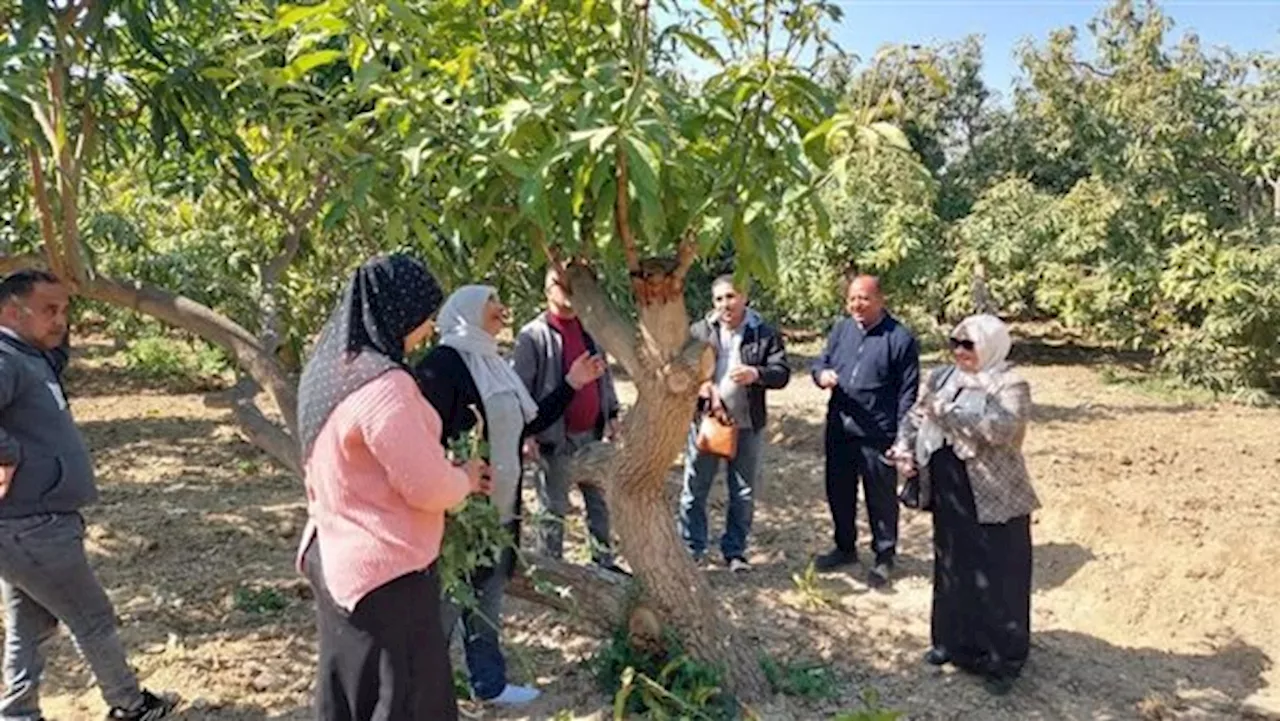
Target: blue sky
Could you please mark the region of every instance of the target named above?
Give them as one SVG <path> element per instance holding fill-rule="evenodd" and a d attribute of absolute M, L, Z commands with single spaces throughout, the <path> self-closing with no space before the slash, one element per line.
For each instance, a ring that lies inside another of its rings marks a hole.
<path fill-rule="evenodd" d="M 883 44 L 930 44 L 976 34 L 984 36 L 984 74 L 989 86 L 1007 98 L 1018 67 L 1013 51 L 1024 37 L 1042 43 L 1053 29 L 1074 25 L 1084 33 L 1086 23 L 1108 4 L 1103 0 L 837 0 L 846 13 L 835 34 L 840 46 L 866 60 Z M 1205 46 L 1226 45 L 1238 51 L 1261 50 L 1280 52 L 1280 0 L 1165 0 L 1160 6 L 1175 22 L 1174 37 L 1190 30 L 1196 32 Z"/>

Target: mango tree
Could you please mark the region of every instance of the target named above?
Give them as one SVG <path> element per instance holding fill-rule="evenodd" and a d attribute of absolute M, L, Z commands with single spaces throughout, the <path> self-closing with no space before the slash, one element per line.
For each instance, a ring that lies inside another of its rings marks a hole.
<path fill-rule="evenodd" d="M 405 175 L 394 206 L 385 209 L 389 241 L 437 235 L 423 250 L 441 266 L 452 266 L 460 254 L 474 259 L 472 273 L 510 254 L 529 259 L 532 273 L 549 263 L 567 271 L 583 321 L 637 386 L 638 399 L 626 416 L 622 442 L 592 464 L 601 469 L 622 551 L 637 573 L 646 610 L 672 629 L 695 656 L 723 666 L 733 689 L 748 699 L 767 692 L 754 647 L 732 625 L 678 537 L 667 481 L 671 464 L 683 448 L 698 387 L 709 371 L 709 351 L 689 337 L 683 282 L 697 260 L 731 248 L 740 276 L 770 277 L 777 269 L 776 232 L 782 221 L 805 217 L 820 226 L 824 216 L 814 196 L 827 160 L 856 127 L 852 119 L 841 115 L 804 65 L 829 47 L 823 22 L 839 14 L 834 4 L 819 2 L 508 2 L 494 1 L 408 2 L 381 7 L 330 1 L 326 10 L 345 25 L 333 42 L 349 49 L 352 71 L 374 95 L 368 103 L 403 157 Z M 332 23 L 318 11 L 301 22 L 315 32 Z"/>

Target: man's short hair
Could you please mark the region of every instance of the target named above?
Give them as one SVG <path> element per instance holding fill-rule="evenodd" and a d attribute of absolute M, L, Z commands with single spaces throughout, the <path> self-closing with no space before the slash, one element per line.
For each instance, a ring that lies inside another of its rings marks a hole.
<path fill-rule="evenodd" d="M 38 269 L 23 269 L 15 272 L 5 277 L 0 283 L 0 305 L 8 303 L 11 299 L 18 298 L 24 299 L 29 297 L 37 284 L 60 284 L 60 279 L 52 273 Z"/>
<path fill-rule="evenodd" d="M 748 288 L 744 288 L 738 283 L 733 274 L 729 273 L 725 273 L 718 276 L 714 279 L 711 285 L 712 289 L 722 285 L 728 285 L 746 296 L 748 293 Z M 747 285 L 745 280 L 742 285 Z"/>

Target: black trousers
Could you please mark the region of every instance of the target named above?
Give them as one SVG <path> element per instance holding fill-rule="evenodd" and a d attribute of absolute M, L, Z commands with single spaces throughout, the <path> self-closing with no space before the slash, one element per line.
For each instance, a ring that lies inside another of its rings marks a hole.
<path fill-rule="evenodd" d="M 967 469 L 948 446 L 933 453 L 929 465 L 932 483 L 934 532 L 934 586 L 931 620 L 932 645 L 945 650 L 958 667 L 980 674 L 1013 678 L 1019 675 L 1030 651 L 1030 600 L 1032 580 L 1032 545 L 1029 516 L 1020 516 L 998 524 L 979 524 Z"/>
<path fill-rule="evenodd" d="M 362 598 L 349 615 L 335 603 L 324 584 L 318 540 L 312 542 L 304 558 L 304 569 L 316 596 L 319 646 L 316 692 L 317 721 L 455 721 L 458 717 L 447 645 L 441 621 L 441 586 L 435 570 L 406 574 L 383 585 Z"/>
<path fill-rule="evenodd" d="M 897 497 L 897 475 L 895 469 L 878 458 L 891 445 L 891 441 L 880 441 L 848 436 L 839 426 L 839 422 L 828 420 L 825 438 L 825 469 L 826 491 L 833 522 L 835 546 L 842 551 L 854 553 L 857 539 L 856 522 L 858 499 L 858 483 L 861 478 L 872 535 L 872 550 L 877 561 L 890 560 L 896 555 L 899 520 L 899 505 Z"/>

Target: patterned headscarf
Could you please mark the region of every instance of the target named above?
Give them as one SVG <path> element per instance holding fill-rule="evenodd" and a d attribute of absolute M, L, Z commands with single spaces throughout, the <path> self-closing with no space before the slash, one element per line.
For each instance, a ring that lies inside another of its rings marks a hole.
<path fill-rule="evenodd" d="M 386 371 L 404 367 L 404 341 L 408 334 L 430 318 L 440 307 L 443 295 L 438 283 L 422 263 L 406 255 L 392 255 L 372 259 L 357 269 L 344 289 L 341 299 L 328 320 L 305 367 L 299 384 L 298 415 L 299 438 L 304 462 L 309 456 L 316 437 L 333 411 L 346 397 Z"/>

